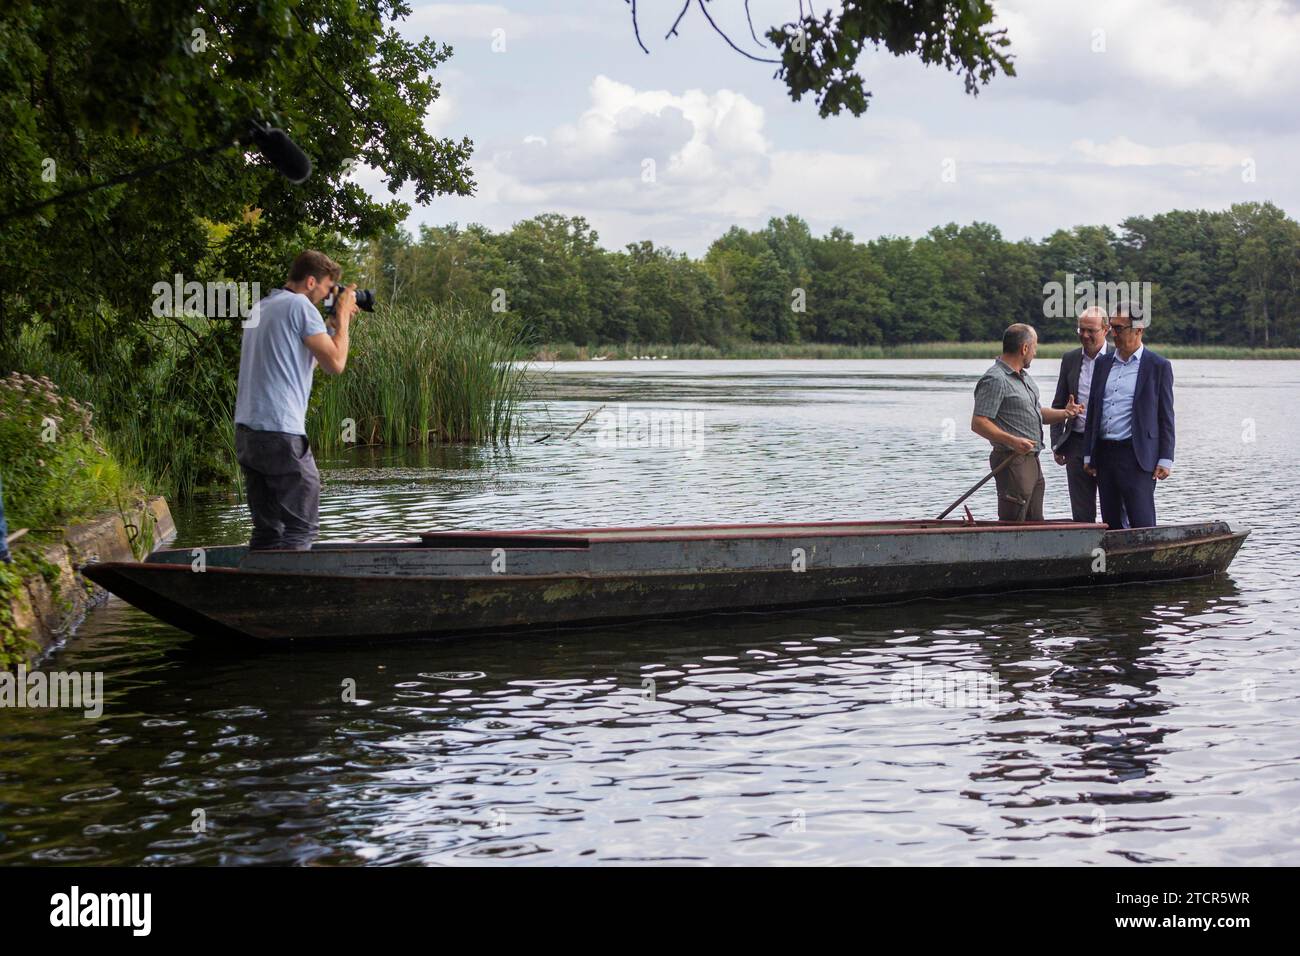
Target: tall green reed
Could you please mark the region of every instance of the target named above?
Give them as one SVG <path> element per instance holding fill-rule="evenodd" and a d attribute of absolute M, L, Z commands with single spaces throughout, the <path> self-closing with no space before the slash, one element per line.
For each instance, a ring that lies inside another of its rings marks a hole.
<path fill-rule="evenodd" d="M 523 365 L 514 362 L 522 346 L 518 320 L 476 305 L 456 303 L 385 308 L 354 318 L 350 331 L 351 344 L 347 366 L 341 376 L 317 376 L 307 427 L 312 445 L 328 453 L 347 447 L 352 436 L 357 444 L 426 445 L 435 442 L 478 443 L 508 443 L 521 431 L 520 406 L 532 393 Z"/>

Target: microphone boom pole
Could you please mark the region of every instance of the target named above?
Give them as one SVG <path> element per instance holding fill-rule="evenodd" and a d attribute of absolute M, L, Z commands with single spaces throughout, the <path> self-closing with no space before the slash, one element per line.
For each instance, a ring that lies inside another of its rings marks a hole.
<path fill-rule="evenodd" d="M 144 178 L 180 164 L 255 142 L 261 153 L 278 171 L 292 182 L 300 183 L 309 176 L 312 168 L 310 158 L 281 130 L 263 125 L 253 121 L 248 132 L 232 141 L 195 149 L 166 161 L 119 175 L 107 180 L 64 192 L 29 205 L 0 213 L 0 221 L 6 222 L 29 215 L 41 209 L 89 194 L 98 190 Z"/>

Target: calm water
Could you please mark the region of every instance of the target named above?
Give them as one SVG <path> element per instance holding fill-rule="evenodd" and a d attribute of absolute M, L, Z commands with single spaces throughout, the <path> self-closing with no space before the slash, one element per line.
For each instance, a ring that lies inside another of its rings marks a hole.
<path fill-rule="evenodd" d="M 49 669 L 105 672 L 106 707 L 97 721 L 69 711 L 0 711 L 0 863 L 519 863 L 676 862 L 734 864 L 889 863 L 1300 864 L 1299 476 L 1293 460 L 1299 363 L 1176 362 L 1179 441 L 1175 474 L 1156 501 L 1162 522 L 1223 518 L 1254 529 L 1228 575 L 1213 580 L 586 630 L 554 635 L 328 650 L 220 650 L 160 624 L 115 599 L 90 614 L 75 638 L 44 664 Z M 329 462 L 321 513 L 324 539 L 382 539 L 430 529 L 931 517 L 981 475 L 987 449 L 968 430 L 972 384 L 987 362 L 951 361 L 563 363 L 548 370 L 530 440 L 508 453 L 453 449 L 397 458 L 357 454 Z M 595 420 L 565 439 L 590 410 L 694 413 L 705 431 L 699 447 L 617 447 Z M 900 674 L 931 681 L 977 673 L 997 678 L 997 706 L 908 706 L 897 701 Z M 240 504 L 213 499 L 176 513 L 182 544 L 239 542 L 248 531 Z M 1048 462 L 1047 516 L 1069 515 L 1063 472 Z M 1033 368 L 1050 397 L 1057 363 L 1042 361 Z M 977 517 L 996 513 L 991 489 L 972 502 Z M 344 680 L 356 681 L 356 701 L 341 700 Z M 207 831 L 191 831 L 199 810 Z"/>

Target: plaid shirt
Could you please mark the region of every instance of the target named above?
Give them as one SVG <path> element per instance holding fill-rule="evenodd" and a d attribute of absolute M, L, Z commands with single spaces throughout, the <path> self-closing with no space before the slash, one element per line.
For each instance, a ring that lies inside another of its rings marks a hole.
<path fill-rule="evenodd" d="M 1034 379 L 1023 371 L 1015 372 L 999 357 L 980 379 L 975 388 L 974 415 L 987 417 L 1003 430 L 1013 435 L 1034 440 L 1038 451 L 1043 449 L 1041 403 L 1039 391 Z"/>

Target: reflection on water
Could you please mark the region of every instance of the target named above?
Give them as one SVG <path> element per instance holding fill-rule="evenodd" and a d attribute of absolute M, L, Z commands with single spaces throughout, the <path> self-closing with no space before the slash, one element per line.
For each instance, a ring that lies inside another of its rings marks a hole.
<path fill-rule="evenodd" d="M 71 712 L 0 711 L 0 863 L 437 863 L 663 861 L 710 863 L 1297 863 L 1297 797 L 1296 533 L 1289 518 L 1300 482 L 1282 460 L 1300 364 L 1177 363 L 1180 440 L 1176 473 L 1157 499 L 1163 521 L 1221 517 L 1256 529 L 1227 576 L 1210 580 L 771 615 L 744 615 L 546 634 L 328 650 L 222 648 L 195 641 L 115 601 L 96 611 L 47 667 L 106 673 L 104 717 L 93 722 Z M 981 445 L 966 433 L 970 390 L 983 362 L 691 363 L 563 365 L 550 372 L 534 438 L 511 451 L 441 449 L 400 458 L 363 452 L 329 464 L 322 525 L 330 539 L 400 537 L 419 529 L 906 517 L 934 514 L 981 474 Z M 694 409 L 705 415 L 707 441 L 701 449 L 605 447 L 589 427 L 563 439 L 591 409 L 622 402 L 640 409 Z M 238 541 L 248 530 L 238 503 L 210 500 L 178 513 L 183 543 Z M 1048 514 L 1067 513 L 1063 476 L 1049 465 Z M 972 684 L 994 690 L 979 700 L 928 691 Z M 1056 363 L 1034 365 L 1047 392 Z M 993 511 L 992 494 L 972 505 L 978 516 Z"/>

